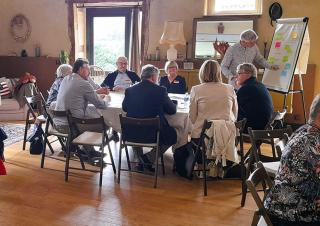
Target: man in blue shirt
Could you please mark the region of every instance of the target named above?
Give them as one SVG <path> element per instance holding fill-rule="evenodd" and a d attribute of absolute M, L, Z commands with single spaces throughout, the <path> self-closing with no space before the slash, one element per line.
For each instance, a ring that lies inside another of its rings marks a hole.
<path fill-rule="evenodd" d="M 238 110 L 238 120 L 247 119 L 246 128 L 250 127 L 253 129 L 264 129 L 267 124 L 272 116 L 274 110 L 272 100 L 270 95 L 268 91 L 264 85 L 256 79 L 257 73 L 257 69 L 253 64 L 249 63 L 244 63 L 237 66 L 237 76 L 236 81 L 238 86 L 240 87 L 237 92 Z"/>

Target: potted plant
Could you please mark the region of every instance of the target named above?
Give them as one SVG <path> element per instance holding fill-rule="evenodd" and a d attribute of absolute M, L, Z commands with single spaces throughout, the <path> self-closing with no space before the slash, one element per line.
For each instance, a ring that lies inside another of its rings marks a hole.
<path fill-rule="evenodd" d="M 69 62 L 69 55 L 65 50 L 61 50 L 60 54 L 59 55 L 60 64 L 68 64 Z"/>

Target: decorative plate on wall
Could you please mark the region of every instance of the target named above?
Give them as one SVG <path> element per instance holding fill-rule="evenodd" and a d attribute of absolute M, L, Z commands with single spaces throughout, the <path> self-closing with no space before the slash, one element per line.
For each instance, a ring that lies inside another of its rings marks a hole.
<path fill-rule="evenodd" d="M 30 37 L 31 31 L 31 26 L 29 20 L 22 14 L 17 14 L 11 19 L 10 26 L 10 32 L 13 38 L 18 42 L 24 42 Z"/>

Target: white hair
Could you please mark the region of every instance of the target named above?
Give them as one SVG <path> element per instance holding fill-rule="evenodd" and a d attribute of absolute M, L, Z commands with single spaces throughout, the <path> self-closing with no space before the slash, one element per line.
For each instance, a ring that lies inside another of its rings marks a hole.
<path fill-rule="evenodd" d="M 240 40 L 243 41 L 256 41 L 258 38 L 258 36 L 256 32 L 251 29 L 250 29 L 243 31 L 240 35 Z"/>
<path fill-rule="evenodd" d="M 310 123 L 314 123 L 316 120 L 317 116 L 320 112 L 320 95 L 317 95 L 313 100 L 313 101 L 310 108 L 309 118 L 308 122 Z"/>
<path fill-rule="evenodd" d="M 118 57 L 117 62 L 118 62 L 122 60 L 128 61 L 127 57 L 123 56 L 119 56 L 121 57 Z"/>
<path fill-rule="evenodd" d="M 237 71 L 236 69 L 237 72 L 243 71 L 250 74 L 251 76 L 256 77 L 257 77 L 257 70 L 255 66 L 251 63 L 241 63 L 243 64 L 239 64 L 237 67 Z"/>
<path fill-rule="evenodd" d="M 57 77 L 64 77 L 70 74 L 71 74 L 72 70 L 72 66 L 68 64 L 63 64 L 61 65 L 57 68 L 56 73 Z"/>

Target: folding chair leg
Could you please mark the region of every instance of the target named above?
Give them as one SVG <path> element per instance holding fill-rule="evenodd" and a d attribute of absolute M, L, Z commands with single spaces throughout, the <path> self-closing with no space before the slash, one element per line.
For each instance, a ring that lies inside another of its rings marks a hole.
<path fill-rule="evenodd" d="M 47 136 L 45 133 L 44 138 L 44 145 L 42 153 L 41 162 L 41 168 L 44 168 L 44 164 L 46 151 L 46 146 L 48 139 L 47 140 Z"/>
<path fill-rule="evenodd" d="M 207 196 L 207 184 L 206 169 L 206 157 L 204 152 L 203 150 L 200 152 L 202 152 L 203 170 L 202 168 L 203 174 L 203 184 L 204 192 L 204 196 Z"/>
<path fill-rule="evenodd" d="M 252 226 L 257 226 L 260 218 L 259 212 L 257 211 L 255 211 L 251 225 Z"/>
<path fill-rule="evenodd" d="M 68 181 L 69 167 L 70 156 L 71 150 L 70 151 L 71 146 L 69 143 L 67 146 L 67 155 L 66 159 L 65 172 L 65 179 L 66 183 Z"/>
<path fill-rule="evenodd" d="M 161 159 L 162 171 L 163 175 L 165 175 L 165 170 L 164 159 L 163 155 L 161 155 Z"/>
<path fill-rule="evenodd" d="M 25 150 L 27 135 L 28 127 L 28 123 L 26 123 L 25 128 L 24 134 L 23 145 L 23 150 Z"/>
<path fill-rule="evenodd" d="M 102 186 L 103 172 L 103 164 L 104 150 L 104 144 L 103 142 L 101 149 L 100 164 L 100 175 L 99 184 L 100 188 Z"/>
<path fill-rule="evenodd" d="M 131 165 L 129 156 L 128 149 L 126 145 L 124 145 L 125 149 L 127 162 L 129 171 L 131 171 Z"/>
<path fill-rule="evenodd" d="M 48 142 L 48 138 L 46 141 L 51 152 L 51 154 L 54 154 L 54 151 L 49 141 Z"/>
<path fill-rule="evenodd" d="M 109 143 L 107 144 L 109 152 L 112 165 L 114 173 L 115 175 L 116 173 L 116 168 L 113 157 L 110 145 Z"/>
<path fill-rule="evenodd" d="M 158 172 L 159 158 L 159 146 L 157 146 L 156 151 L 156 156 L 155 171 L 155 175 L 154 188 L 157 188 L 157 180 Z"/>
<path fill-rule="evenodd" d="M 118 167 L 118 185 L 120 182 L 120 177 L 121 165 L 121 161 L 122 147 L 122 137 L 121 135 L 120 142 L 119 154 Z"/>

